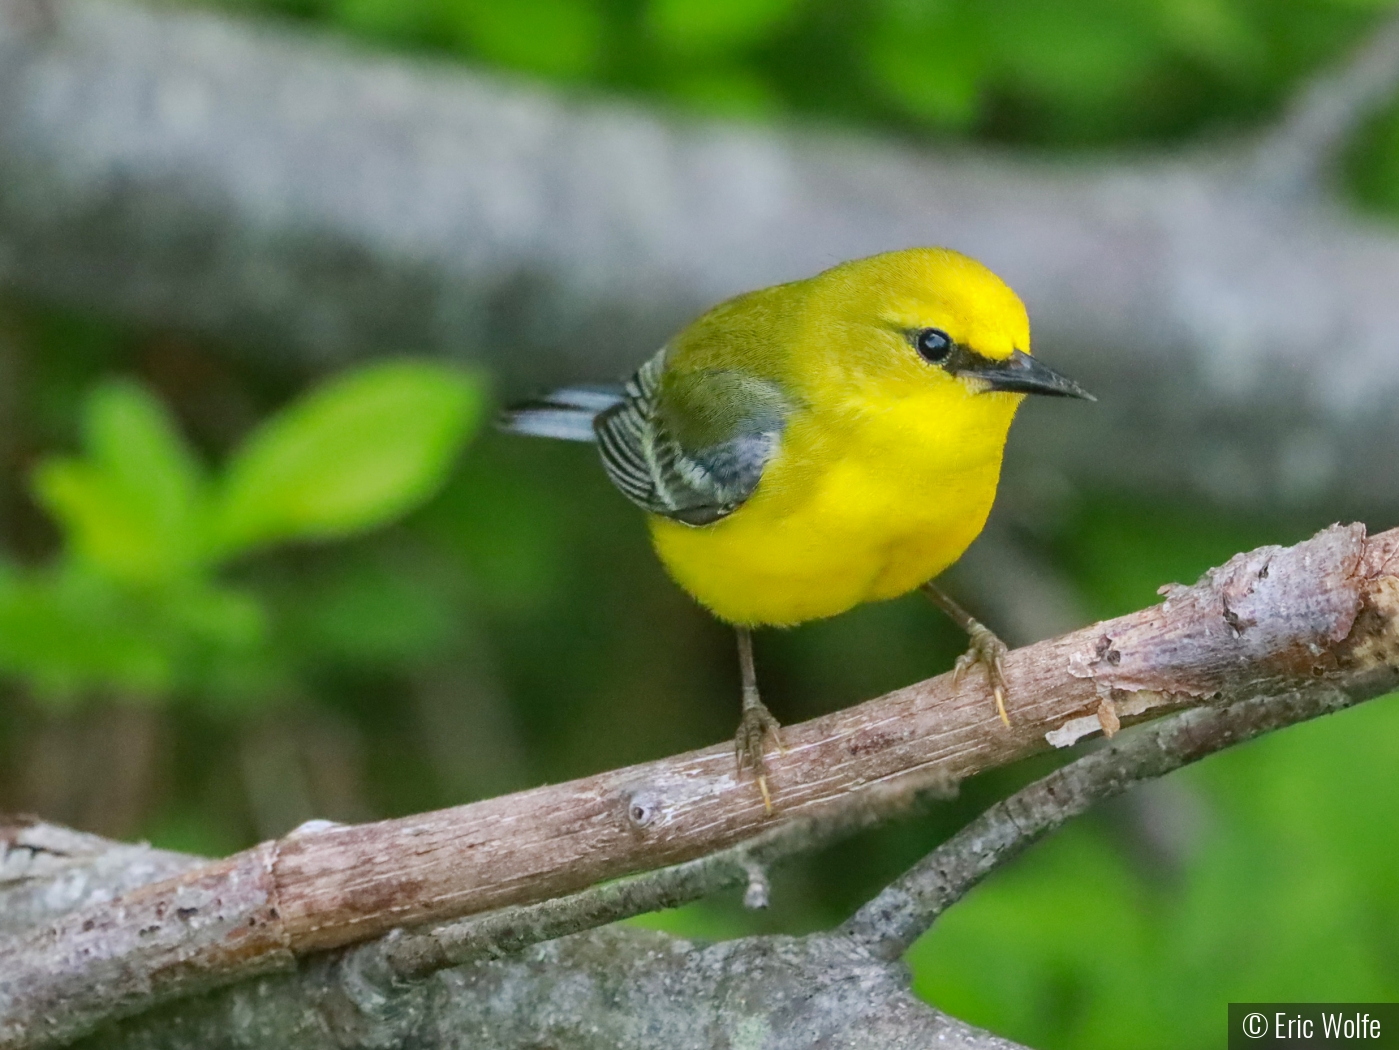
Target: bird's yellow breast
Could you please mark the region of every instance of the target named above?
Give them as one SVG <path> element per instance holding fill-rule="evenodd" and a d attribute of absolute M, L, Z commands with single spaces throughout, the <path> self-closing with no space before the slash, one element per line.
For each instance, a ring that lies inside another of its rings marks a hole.
<path fill-rule="evenodd" d="M 930 580 L 957 559 L 982 529 L 994 499 L 1005 439 L 1020 397 L 1014 394 L 980 393 L 960 384 L 897 397 L 870 391 L 842 393 L 794 414 L 753 496 L 731 515 L 710 525 L 694 527 L 653 515 L 649 525 L 656 551 L 675 581 L 722 620 L 741 625 L 787 625 L 834 615 L 863 602 L 897 597 Z"/>

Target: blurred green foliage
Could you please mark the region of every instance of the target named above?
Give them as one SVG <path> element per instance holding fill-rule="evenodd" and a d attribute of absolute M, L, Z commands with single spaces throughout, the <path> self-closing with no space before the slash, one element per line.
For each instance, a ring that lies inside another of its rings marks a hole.
<path fill-rule="evenodd" d="M 59 524 L 63 545 L 57 559 L 29 569 L 0 565 L 0 670 L 25 682 L 36 699 L 67 703 L 97 691 L 140 703 L 163 703 L 179 692 L 245 705 L 285 690 L 272 645 L 267 605 L 255 592 L 220 580 L 219 571 L 229 562 L 271 544 L 348 537 L 396 519 L 435 492 L 481 415 L 483 395 L 479 379 L 446 366 L 421 362 L 390 361 L 341 376 L 270 417 L 233 451 L 223 472 L 207 473 L 163 404 L 148 389 L 124 379 L 101 383 L 87 396 L 82 413 L 83 454 L 40 459 L 33 473 L 34 496 Z"/>
<path fill-rule="evenodd" d="M 905 131 L 1063 145 L 1119 142 L 1174 136 L 1254 120 L 1276 106 L 1291 84 L 1356 37 L 1387 0 L 514 0 L 243 0 L 266 10 L 312 19 L 382 43 L 443 52 L 560 81 L 668 100 L 698 112 L 759 118 L 785 112 Z"/>
<path fill-rule="evenodd" d="M 31 308 L 0 328 L 0 368 L 18 376 L 0 491 L 0 663 L 13 687 L 0 701 L 0 794 L 22 798 L 25 762 L 109 689 L 159 710 L 168 734 L 140 831 L 170 847 L 222 853 L 309 816 L 355 819 L 406 813 L 596 771 L 723 739 L 732 733 L 738 684 L 731 637 L 669 583 L 650 553 L 640 517 L 608 487 L 589 448 L 484 434 L 458 465 L 453 454 L 482 416 L 479 378 L 403 362 L 358 372 L 299 398 L 305 378 L 153 334 Z M 908 135 L 1066 149 L 1235 133 L 1266 120 L 1305 76 L 1359 38 L 1390 3 L 1376 0 L 355 0 L 238 0 L 392 46 L 455 56 L 582 90 L 626 93 L 701 114 L 817 121 Z M 1041 1048 L 1219 1046 L 1228 1000 L 1387 999 L 1399 993 L 1399 835 L 1389 817 L 1399 713 L 1392 700 L 1271 737 L 1210 760 L 1069 827 L 976 890 L 909 953 L 918 992 L 967 1019 Z M 1159 584 L 1190 580 L 1242 548 L 1300 539 L 1332 519 L 1326 507 L 1256 521 L 1175 501 L 1080 491 L 1046 512 L 1011 522 L 1075 587 L 1086 615 L 1106 617 L 1154 602 Z M 644 922 L 700 938 L 828 927 L 989 803 L 1063 759 L 1052 755 L 964 783 L 960 799 L 776 871 L 773 909 L 755 915 L 727 897 L 644 918 Z M 948 668 L 964 640 L 913 598 L 756 639 L 765 698 L 784 722 L 807 718 Z M 1399 107 L 1370 126 L 1350 155 L 1351 182 L 1365 204 L 1399 210 Z M 30 472 L 41 515 L 19 489 Z"/>

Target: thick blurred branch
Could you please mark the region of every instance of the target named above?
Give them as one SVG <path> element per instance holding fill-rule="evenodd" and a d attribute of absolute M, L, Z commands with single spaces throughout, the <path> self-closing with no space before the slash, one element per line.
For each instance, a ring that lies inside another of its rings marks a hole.
<path fill-rule="evenodd" d="M 188 328 L 320 366 L 363 353 L 436 350 L 486 359 L 516 388 L 568 377 L 608 377 L 628 371 L 695 310 L 736 291 L 808 273 L 840 259 L 915 243 L 946 243 L 981 257 L 1026 296 L 1040 350 L 1103 397 L 1094 412 L 1026 411 L 1007 475 L 1055 470 L 1084 485 L 1186 490 L 1253 506 L 1299 504 L 1379 517 L 1399 509 L 1399 423 L 1394 343 L 1399 326 L 1399 235 L 1288 188 L 1334 155 L 1337 140 L 1388 94 L 1396 68 L 1391 26 L 1348 68 L 1305 95 L 1265 146 L 1139 159 L 1095 158 L 1057 164 L 990 151 L 918 151 L 867 137 L 727 126 L 658 115 L 624 103 L 578 99 L 454 69 L 383 57 L 213 15 L 76 0 L 0 0 L 0 287 L 158 325 Z"/>
<path fill-rule="evenodd" d="M 102 1023 L 232 982 L 296 969 L 296 959 L 410 927 L 516 905 L 521 910 L 433 934 L 414 934 L 350 956 L 352 975 L 342 978 L 369 1004 L 392 998 L 395 982 L 612 919 L 732 880 L 734 858 L 641 879 L 613 890 L 579 891 L 598 881 L 717 852 L 764 834 L 770 838 L 851 822 L 910 791 L 951 784 L 972 773 L 1131 719 L 1181 707 L 1199 708 L 1197 719 L 1174 722 L 1151 740 L 1082 766 L 1066 803 L 1051 785 L 1029 811 L 1021 801 L 987 817 L 1012 840 L 990 850 L 982 839 L 947 848 L 977 877 L 1027 838 L 1140 775 L 1155 775 L 1227 743 L 1380 694 L 1399 685 L 1399 529 L 1368 538 L 1362 526 L 1333 527 L 1292 548 L 1266 547 L 1236 557 L 1191 587 L 1171 586 L 1162 605 L 1010 653 L 1006 663 L 1014 726 L 1002 729 L 980 681 L 955 684 L 948 675 L 783 731 L 788 751 L 769 760 L 776 814 L 768 818 L 751 782 L 736 779 L 727 746 L 436 813 L 367 825 L 310 829 L 125 895 L 115 905 L 87 904 L 0 943 L 0 1047 L 33 1047 L 71 1039 Z M 948 901 L 947 857 L 936 858 L 902 882 L 855 925 L 870 957 L 895 955 Z"/>
<path fill-rule="evenodd" d="M 1320 190 L 1350 138 L 1369 116 L 1392 100 L 1399 87 L 1399 15 L 1390 15 L 1343 67 L 1319 77 L 1295 98 L 1281 122 L 1260 144 L 1256 156 L 1256 175 L 1267 189 L 1279 195 Z"/>

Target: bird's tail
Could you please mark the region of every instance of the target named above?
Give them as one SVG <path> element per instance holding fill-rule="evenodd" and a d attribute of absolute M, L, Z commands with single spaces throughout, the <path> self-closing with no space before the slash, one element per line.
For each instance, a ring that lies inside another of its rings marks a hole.
<path fill-rule="evenodd" d="M 599 414 L 624 400 L 623 386 L 584 386 L 564 388 L 536 399 L 507 407 L 496 422 L 499 429 L 508 432 L 566 440 L 588 442 L 596 441 L 592 421 Z"/>

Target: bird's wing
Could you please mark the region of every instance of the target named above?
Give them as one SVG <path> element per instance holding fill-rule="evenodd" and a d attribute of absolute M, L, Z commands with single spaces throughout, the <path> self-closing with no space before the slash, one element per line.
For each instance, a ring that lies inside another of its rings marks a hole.
<path fill-rule="evenodd" d="M 594 425 L 604 467 L 611 481 L 627 498 L 647 510 L 691 525 L 707 525 L 732 513 L 751 496 L 779 443 L 789 408 L 787 399 L 775 384 L 734 370 L 708 369 L 666 375 L 664 349 L 648 361 L 625 385 L 621 402 L 597 415 Z"/>

